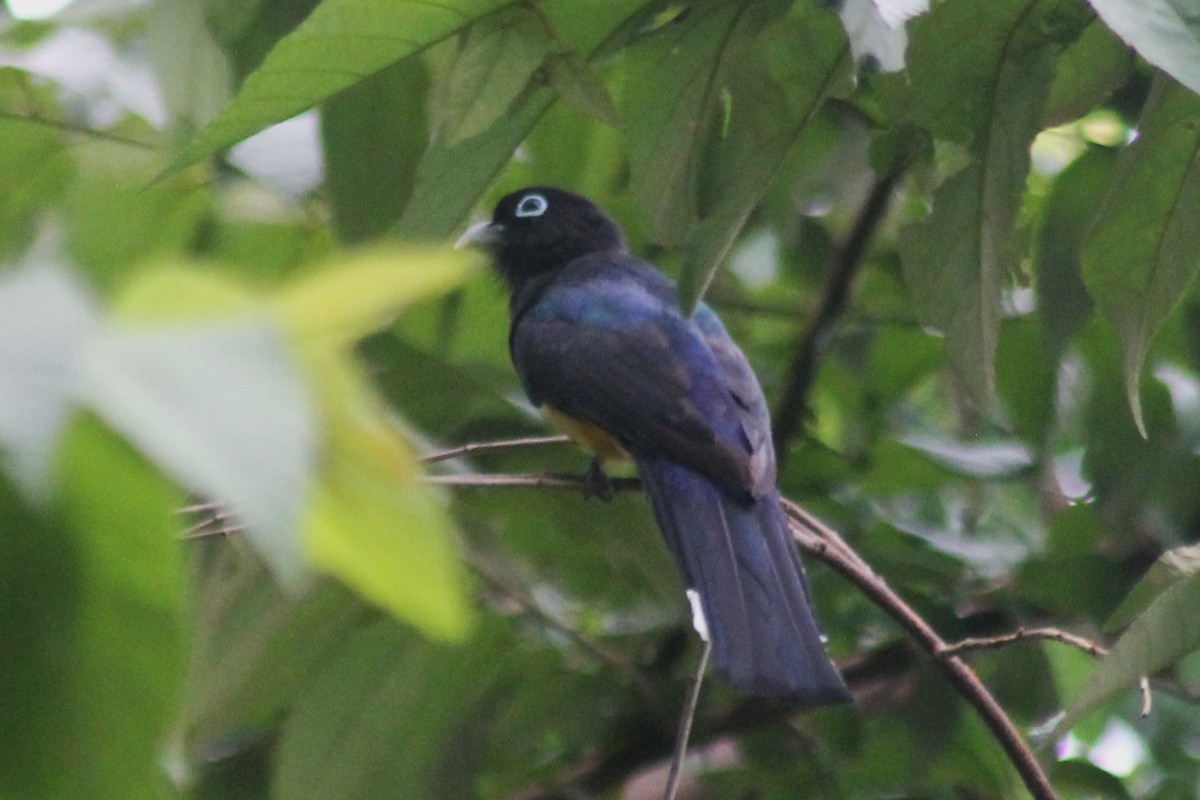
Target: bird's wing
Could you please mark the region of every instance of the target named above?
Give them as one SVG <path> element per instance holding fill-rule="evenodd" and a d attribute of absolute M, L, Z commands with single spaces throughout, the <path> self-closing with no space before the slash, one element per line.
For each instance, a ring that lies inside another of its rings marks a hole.
<path fill-rule="evenodd" d="M 751 462 L 755 449 L 745 436 L 741 409 L 706 338 L 695 324 L 680 317 L 670 298 L 662 298 L 628 275 L 622 280 L 608 279 L 549 287 L 535 304 L 515 322 L 511 343 L 514 362 L 531 399 L 608 431 L 632 452 L 668 458 L 710 477 L 728 487 L 755 493 L 762 467 Z"/>

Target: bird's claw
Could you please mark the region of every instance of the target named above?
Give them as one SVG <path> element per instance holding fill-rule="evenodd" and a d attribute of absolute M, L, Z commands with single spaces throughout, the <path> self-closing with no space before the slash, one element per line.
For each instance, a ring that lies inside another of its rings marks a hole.
<path fill-rule="evenodd" d="M 598 458 L 593 458 L 583 476 L 583 486 L 582 491 L 585 497 L 599 499 L 605 502 L 611 501 L 615 493 L 613 482 L 604 470 Z"/>

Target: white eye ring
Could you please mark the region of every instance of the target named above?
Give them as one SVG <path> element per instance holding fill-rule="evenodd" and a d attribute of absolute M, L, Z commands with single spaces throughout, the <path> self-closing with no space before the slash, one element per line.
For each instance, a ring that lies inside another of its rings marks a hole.
<path fill-rule="evenodd" d="M 515 216 L 519 218 L 536 217 L 543 215 L 548 208 L 549 204 L 545 197 L 539 194 L 530 194 L 523 197 L 516 206 L 515 212 Z"/>

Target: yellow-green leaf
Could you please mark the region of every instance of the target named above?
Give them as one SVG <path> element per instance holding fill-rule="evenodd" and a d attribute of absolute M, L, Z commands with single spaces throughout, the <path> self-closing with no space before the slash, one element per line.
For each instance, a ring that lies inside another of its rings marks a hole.
<path fill-rule="evenodd" d="M 396 311 L 414 301 L 445 292 L 461 283 L 478 260 L 477 256 L 455 251 L 444 245 L 431 247 L 394 246 L 374 248 L 343 256 L 300 278 L 277 295 L 273 302 L 290 336 L 300 339 L 333 338 L 343 342 L 349 342 L 385 325 Z"/>

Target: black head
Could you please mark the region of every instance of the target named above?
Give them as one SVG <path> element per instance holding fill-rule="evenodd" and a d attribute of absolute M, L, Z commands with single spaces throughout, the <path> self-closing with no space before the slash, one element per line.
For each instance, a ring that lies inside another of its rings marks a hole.
<path fill-rule="evenodd" d="M 486 246 L 493 252 L 498 269 L 513 288 L 527 278 L 560 268 L 582 256 L 595 253 L 624 253 L 626 249 L 624 237 L 618 225 L 588 199 L 554 187 L 529 187 L 505 196 L 497 205 L 491 221 L 471 228 L 459 241 L 459 245 L 472 243 Z"/>

